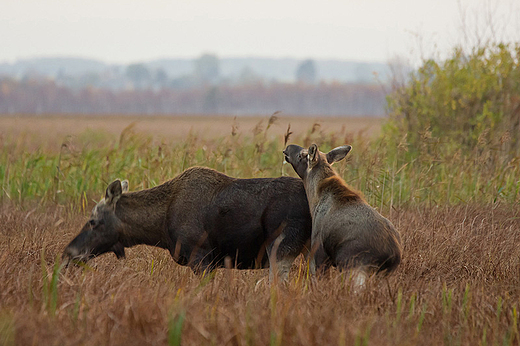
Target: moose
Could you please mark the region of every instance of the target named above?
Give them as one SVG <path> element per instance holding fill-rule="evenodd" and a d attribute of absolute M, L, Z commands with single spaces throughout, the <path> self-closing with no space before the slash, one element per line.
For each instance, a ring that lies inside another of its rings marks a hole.
<path fill-rule="evenodd" d="M 140 244 L 145 244 L 167 249 L 178 264 L 188 266 L 195 272 L 226 266 L 232 266 L 238 269 L 270 268 L 270 280 L 275 274 L 285 279 L 295 258 L 307 249 L 310 241 L 312 221 L 303 184 L 300 179 L 291 177 L 243 179 L 233 178 L 209 168 L 195 167 L 186 170 L 171 180 L 152 188 L 128 193 L 128 181 L 115 180 L 108 185 L 104 198 L 95 206 L 89 219 L 78 234 L 63 251 L 63 258 L 68 262 L 82 262 L 111 251 L 119 258 L 125 257 L 125 248 Z"/>
<path fill-rule="evenodd" d="M 303 180 L 312 217 L 311 253 L 310 268 L 314 273 L 317 268 L 324 273 L 332 264 L 342 270 L 347 269 L 352 270 L 352 277 L 355 287 L 363 287 L 367 278 L 371 275 L 378 272 L 388 273 L 394 270 L 399 264 L 401 260 L 401 244 L 400 235 L 390 221 L 381 215 L 365 201 L 360 192 L 354 190 L 334 171 L 331 165 L 335 162 L 342 160 L 350 151 L 352 147 L 348 145 L 338 147 L 325 154 L 319 151 L 317 145 L 313 144 L 307 149 L 291 143 L 283 152 L 286 162 L 290 163 L 299 177 Z"/>

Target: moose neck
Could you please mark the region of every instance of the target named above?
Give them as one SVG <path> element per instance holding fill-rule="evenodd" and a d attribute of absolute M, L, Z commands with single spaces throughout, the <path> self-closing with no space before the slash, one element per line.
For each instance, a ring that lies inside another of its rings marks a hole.
<path fill-rule="evenodd" d="M 337 175 L 332 168 L 332 167 L 324 162 L 318 162 L 313 168 L 307 171 L 306 179 L 304 181 L 305 189 L 309 203 L 309 206 L 312 214 L 319 201 L 321 197 L 319 192 L 319 188 L 320 182 L 327 178 Z"/>
<path fill-rule="evenodd" d="M 116 210 L 116 215 L 124 224 L 121 241 L 127 246 L 142 244 L 150 245 L 165 248 L 169 248 L 169 243 L 165 221 L 167 210 L 172 194 L 172 184 L 167 183 L 150 189 L 123 194 L 117 203 Z"/>

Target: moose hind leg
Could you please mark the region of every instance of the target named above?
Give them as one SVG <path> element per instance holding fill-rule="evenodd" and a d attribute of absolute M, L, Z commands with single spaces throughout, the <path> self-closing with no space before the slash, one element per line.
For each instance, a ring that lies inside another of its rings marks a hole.
<path fill-rule="evenodd" d="M 211 251 L 205 249 L 197 248 L 192 251 L 189 261 L 187 265 L 192 269 L 194 273 L 198 275 L 206 274 L 217 268 L 217 263 L 214 262 L 214 258 L 211 253 Z"/>
<path fill-rule="evenodd" d="M 369 278 L 371 273 L 373 273 L 373 258 L 367 249 L 363 249 L 354 242 L 350 242 L 345 244 L 340 247 L 335 256 L 335 260 L 339 269 L 348 272 L 353 288 L 354 292 L 358 292 L 362 290 L 366 287 L 366 283 Z"/>
<path fill-rule="evenodd" d="M 292 265 L 297 256 L 302 252 L 305 244 L 300 244 L 297 242 L 291 240 L 291 237 L 288 237 L 283 233 L 278 236 L 268 249 L 270 267 L 269 274 L 269 281 L 274 283 L 275 276 L 283 281 L 287 281 L 289 272 Z"/>
<path fill-rule="evenodd" d="M 288 280 L 288 275 L 293 262 L 294 262 L 295 257 L 291 258 L 285 257 L 281 259 L 275 261 L 274 256 L 270 257 L 269 281 L 271 283 L 276 281 L 275 277 L 284 282 Z"/>
<path fill-rule="evenodd" d="M 367 280 L 369 279 L 369 274 L 366 267 L 362 266 L 351 269 L 350 274 L 353 290 L 356 293 L 361 291 L 365 289 Z"/>

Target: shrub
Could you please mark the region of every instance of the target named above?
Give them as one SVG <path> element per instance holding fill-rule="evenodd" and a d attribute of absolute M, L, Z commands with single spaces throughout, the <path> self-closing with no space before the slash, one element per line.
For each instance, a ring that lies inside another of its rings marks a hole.
<path fill-rule="evenodd" d="M 490 159 L 510 160 L 520 153 L 520 45 L 491 44 L 485 47 L 474 48 L 468 55 L 460 48 L 455 49 L 451 57 L 444 61 L 426 60 L 419 69 L 412 74 L 410 80 L 401 87 L 395 87 L 387 99 L 390 120 L 384 130 L 386 137 L 396 146 L 405 145 L 410 155 L 415 158 L 420 154 L 433 152 L 432 148 L 439 149 L 450 154 L 458 153 L 464 155 L 482 154 L 487 148 L 492 149 L 494 153 Z"/>

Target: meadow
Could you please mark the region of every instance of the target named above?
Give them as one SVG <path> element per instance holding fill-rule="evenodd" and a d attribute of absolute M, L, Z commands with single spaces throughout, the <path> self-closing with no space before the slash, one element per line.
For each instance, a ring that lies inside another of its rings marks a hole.
<path fill-rule="evenodd" d="M 477 146 L 473 155 L 442 149 L 425 133 L 422 148 L 412 148 L 389 141 L 381 131 L 382 119 L 320 119 L 278 116 L 254 118 L 230 117 L 162 118 L 26 116 L 0 117 L 0 344 L 88 345 L 216 345 L 511 345 L 520 343 L 518 312 L 520 305 L 520 158 L 503 156 L 498 147 Z M 156 186 L 192 166 L 208 166 L 235 177 L 296 176 L 289 165 L 283 165 L 281 152 L 287 142 L 303 145 L 317 143 L 323 152 L 344 143 L 354 146 L 347 160 L 334 165 L 337 171 L 349 184 L 363 192 L 367 201 L 395 224 L 403 240 L 403 262 L 391 277 L 373 277 L 362 292 L 353 292 L 348 275 L 333 270 L 320 277 L 310 277 L 304 258 L 297 258 L 286 284 L 268 285 L 267 270 L 244 270 L 220 269 L 198 277 L 188 268 L 177 265 L 165 250 L 141 245 L 127 250 L 127 258 L 119 260 L 109 253 L 80 267 L 61 267 L 60 253 L 88 219 L 91 210 L 113 178 L 129 179 L 130 191 Z M 406 153 L 420 149 L 422 155 L 412 157 Z"/>

